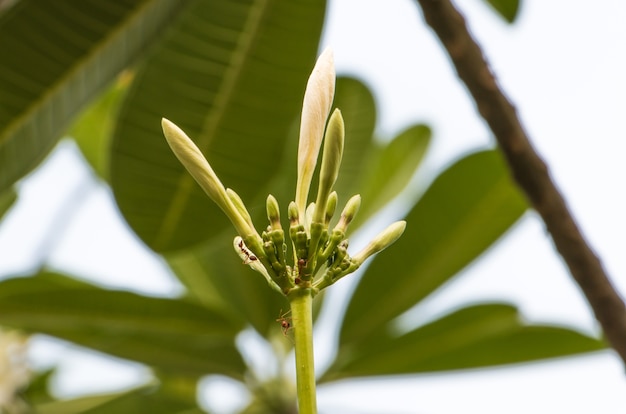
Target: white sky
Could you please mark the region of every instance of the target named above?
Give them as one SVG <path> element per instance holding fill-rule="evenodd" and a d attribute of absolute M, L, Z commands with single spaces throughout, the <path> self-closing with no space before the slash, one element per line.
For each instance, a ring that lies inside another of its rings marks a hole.
<path fill-rule="evenodd" d="M 458 0 L 460 6 L 508 96 L 513 100 L 534 144 L 547 163 L 590 242 L 603 261 L 619 290 L 626 295 L 625 217 L 626 205 L 622 181 L 626 176 L 624 114 L 626 110 L 626 3 L 619 0 L 584 1 L 580 0 L 525 1 L 517 22 L 512 27 L 500 21 L 481 0 Z M 413 0 L 332 0 L 322 47 L 333 46 L 338 74 L 355 74 L 370 86 L 378 101 L 380 134 L 387 138 L 414 122 L 425 122 L 434 128 L 434 141 L 425 170 L 437 171 L 460 155 L 493 142 L 445 56 L 423 21 Z M 615 412 L 626 405 L 624 369 L 610 351 L 595 355 L 519 367 L 477 371 L 463 374 L 418 376 L 380 381 L 355 381 L 320 388 L 319 407 L 327 413 L 482 413 Z M 77 215 L 64 230 L 61 242 L 49 252 L 52 264 L 103 284 L 168 295 L 179 288 L 156 257 L 145 250 L 120 221 L 107 189 L 90 186 L 87 170 L 70 145 L 63 145 L 41 170 L 24 182 L 19 203 L 0 227 L 0 252 L 0 276 L 31 271 L 53 220 L 70 195 L 85 182 L 90 190 L 76 207 Z M 531 213 L 497 246 L 446 289 L 429 299 L 424 309 L 435 315 L 467 302 L 504 299 L 517 303 L 528 320 L 565 324 L 592 334 L 598 330 L 586 304 L 545 235 L 542 225 Z M 117 389 L 145 377 L 145 370 L 111 364 L 92 354 L 78 353 L 55 341 L 38 341 L 32 355 L 39 363 L 60 361 L 62 367 L 55 390 L 68 396 L 87 391 Z M 321 365 L 329 357 L 328 334 L 322 332 L 316 341 Z M 90 374 L 94 368 L 101 374 L 97 380 Z M 213 391 L 220 386 L 210 381 Z M 228 413 L 228 407 L 214 407 Z"/>

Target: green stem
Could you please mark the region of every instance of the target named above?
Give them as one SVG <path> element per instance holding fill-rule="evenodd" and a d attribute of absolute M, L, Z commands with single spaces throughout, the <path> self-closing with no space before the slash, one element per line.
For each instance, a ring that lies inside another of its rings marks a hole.
<path fill-rule="evenodd" d="M 317 414 L 316 398 L 313 341 L 312 301 L 313 291 L 309 288 L 293 289 L 289 295 L 292 317 L 292 321 L 294 333 L 298 406 L 300 414 Z"/>

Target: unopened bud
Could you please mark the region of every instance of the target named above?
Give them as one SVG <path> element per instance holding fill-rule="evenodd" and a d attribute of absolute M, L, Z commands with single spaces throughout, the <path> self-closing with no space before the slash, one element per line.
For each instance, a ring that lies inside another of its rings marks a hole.
<path fill-rule="evenodd" d="M 311 181 L 316 164 L 327 118 L 333 101 L 335 85 L 335 73 L 332 49 L 327 48 L 319 57 L 307 83 L 305 92 L 301 119 L 298 152 L 297 179 L 295 202 L 299 210 L 300 216 L 304 216 Z"/>
<path fill-rule="evenodd" d="M 254 228 L 254 226 L 250 215 L 243 201 L 239 195 L 233 190 L 227 187 L 226 191 L 227 195 L 235 208 L 236 208 L 240 216 L 248 223 L 251 228 Z"/>
<path fill-rule="evenodd" d="M 174 154 L 212 200 L 219 206 L 224 209 L 228 203 L 225 188 L 211 167 L 202 153 L 192 140 L 187 136 L 183 130 L 166 118 L 162 118 L 162 128 L 167 141 Z"/>
<path fill-rule="evenodd" d="M 329 196 L 327 201 L 324 221 L 325 227 L 328 228 L 330 222 L 335 212 L 338 201 L 338 197 L 336 192 L 334 190 Z"/>
<path fill-rule="evenodd" d="M 320 169 L 318 191 L 316 202 L 316 208 L 312 218 L 312 222 L 317 223 L 322 223 L 324 219 L 327 201 L 338 175 L 342 157 L 344 144 L 344 123 L 339 109 L 335 109 L 328 123 L 324 140 L 324 146 L 321 165 Z"/>
<path fill-rule="evenodd" d="M 406 227 L 406 221 L 399 221 L 392 224 L 380 233 L 362 250 L 353 256 L 353 261 L 360 266 L 367 258 L 381 251 L 395 242 L 403 233 Z"/>
<path fill-rule="evenodd" d="M 335 227 L 335 229 L 341 231 L 346 234 L 347 228 L 351 221 L 353 220 L 357 213 L 361 203 L 361 198 L 358 194 L 351 197 L 346 204 L 342 213 L 339 221 Z"/>
<path fill-rule="evenodd" d="M 295 202 L 291 201 L 288 207 L 288 217 L 290 224 L 290 226 L 294 226 L 299 224 L 299 213 L 298 208 Z"/>
<path fill-rule="evenodd" d="M 208 196 L 220 207 L 230 220 L 240 235 L 246 237 L 257 234 L 250 222 L 239 211 L 235 206 L 228 195 L 223 185 L 215 173 L 202 153 L 192 140 L 177 126 L 166 118 L 162 118 L 162 128 L 166 139 L 170 147 L 175 155 Z"/>
<path fill-rule="evenodd" d="M 267 196 L 266 205 L 268 219 L 273 230 L 274 229 L 281 229 L 280 216 L 280 212 L 278 203 L 275 197 L 271 194 Z"/>

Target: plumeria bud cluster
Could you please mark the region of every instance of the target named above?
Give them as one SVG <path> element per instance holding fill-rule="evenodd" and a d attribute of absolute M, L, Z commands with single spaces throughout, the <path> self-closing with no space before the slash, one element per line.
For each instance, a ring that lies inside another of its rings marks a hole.
<path fill-rule="evenodd" d="M 200 151 L 181 129 L 164 118 L 162 124 L 165 136 L 174 153 L 207 194 L 224 212 L 233 224 L 239 235 L 234 239 L 233 247 L 244 263 L 263 275 L 270 286 L 286 295 L 295 289 L 310 289 L 315 293 L 327 287 L 346 275 L 355 271 L 370 256 L 382 250 L 397 240 L 404 231 L 406 223 L 402 221 L 394 223 L 373 239 L 363 250 L 351 257 L 348 252 L 348 241 L 346 237 L 349 225 L 357 213 L 361 202 L 360 196 L 356 195 L 349 199 L 343 209 L 336 225 L 331 229 L 330 224 L 337 208 L 338 197 L 333 188 L 338 176 L 343 151 L 345 130 L 341 112 L 337 109 L 329 116 L 334 94 L 335 76 L 332 51 L 327 48 L 319 58 L 307 84 L 302 113 L 298 157 L 297 179 L 295 200 L 288 205 L 287 216 L 289 224 L 288 235 L 292 245 L 290 250 L 281 223 L 280 210 L 277 200 L 270 194 L 267 199 L 266 207 L 269 224 L 261 234 L 257 232 L 242 200 L 234 190 L 225 188 Z M 319 176 L 318 192 L 314 203 L 308 204 L 309 191 L 322 142 L 324 142 Z"/>

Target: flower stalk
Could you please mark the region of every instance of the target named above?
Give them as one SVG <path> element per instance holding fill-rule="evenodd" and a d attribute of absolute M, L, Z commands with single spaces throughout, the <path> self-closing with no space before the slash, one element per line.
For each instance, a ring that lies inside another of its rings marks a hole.
<path fill-rule="evenodd" d="M 294 335 L 294 340 L 296 371 L 297 392 L 299 413 L 304 414 L 313 414 L 317 412 L 313 343 L 313 325 L 312 310 L 313 292 L 309 289 L 299 289 L 292 292 L 289 296 Z"/>

